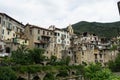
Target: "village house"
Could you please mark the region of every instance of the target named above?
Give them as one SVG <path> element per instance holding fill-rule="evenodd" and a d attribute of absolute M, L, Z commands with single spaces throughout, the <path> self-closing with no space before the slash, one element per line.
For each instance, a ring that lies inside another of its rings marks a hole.
<path fill-rule="evenodd" d="M 94 63 L 98 63 L 98 62 L 102 64 L 104 66 L 106 66 L 107 62 L 111 60 L 114 60 L 117 55 L 118 51 L 119 50 L 112 51 L 111 49 L 112 47 L 110 46 L 114 45 L 110 42 L 112 41 L 107 40 L 104 38 L 97 38 L 99 37 L 94 34 L 90 34 L 86 32 L 84 33 L 83 34 L 76 37 L 73 36 L 73 37 L 71 41 L 72 45 L 71 43 L 71 49 L 73 54 L 74 60 L 74 64 L 78 65 L 81 64 L 86 64 L 84 65 L 91 63 L 91 62 Z"/>
<path fill-rule="evenodd" d="M 1 43 L 5 44 L 4 45 L 3 50 L 4 50 L 3 53 L 9 53 L 14 50 L 16 50 L 19 45 L 22 44 L 28 45 L 28 41 L 29 40 L 25 39 L 24 34 L 24 25 L 20 22 L 11 17 L 4 13 L 0 13 L 0 37 Z"/>

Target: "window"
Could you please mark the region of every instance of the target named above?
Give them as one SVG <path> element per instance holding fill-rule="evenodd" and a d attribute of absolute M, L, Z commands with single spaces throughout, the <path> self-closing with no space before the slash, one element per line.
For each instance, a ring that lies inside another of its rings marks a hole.
<path fill-rule="evenodd" d="M 32 35 L 32 30 L 30 30 L 30 34 Z"/>
<path fill-rule="evenodd" d="M 95 55 L 95 59 L 97 59 L 97 54 L 93 54 Z"/>
<path fill-rule="evenodd" d="M 1 16 L 0 18 L 0 25 L 1 23 Z"/>
<path fill-rule="evenodd" d="M 19 30 L 16 26 L 17 33 Z"/>
<path fill-rule="evenodd" d="M 22 32 L 22 29 L 20 29 L 20 32 Z"/>
<path fill-rule="evenodd" d="M 4 37 L 5 36 L 2 36 L 2 40 Z"/>
<path fill-rule="evenodd" d="M 5 21 L 3 21 L 3 26 L 5 26 Z"/>
<path fill-rule="evenodd" d="M 66 35 L 64 35 L 64 38 L 66 38 Z"/>
<path fill-rule="evenodd" d="M 12 29 L 12 24 L 10 23 L 8 23 L 8 29 Z"/>
<path fill-rule="evenodd" d="M 84 55 L 84 52 L 82 50 L 82 55 Z"/>
<path fill-rule="evenodd" d="M 38 34 L 40 34 L 40 30 L 38 30 Z"/>
<path fill-rule="evenodd" d="M 2 34 L 4 34 L 4 28 L 2 31 Z"/>
<path fill-rule="evenodd" d="M 60 42 L 60 39 L 58 39 L 58 42 Z"/>
<path fill-rule="evenodd" d="M 13 35 L 14 36 L 15 36 L 14 32 Z"/>
<path fill-rule="evenodd" d="M 100 60 L 100 62 L 103 62 L 103 60 Z"/>
<path fill-rule="evenodd" d="M 15 32 L 17 32 L 17 26 L 14 27 Z"/>
<path fill-rule="evenodd" d="M 40 36 L 39 35 L 37 40 L 40 40 Z"/>
<path fill-rule="evenodd" d="M 70 55 L 70 50 L 69 53 Z"/>
<path fill-rule="evenodd" d="M 20 29 L 18 27 L 18 32 L 20 32 Z"/>
<path fill-rule="evenodd" d="M 102 58 L 102 54 L 98 54 L 100 55 L 100 58 Z"/>
<path fill-rule="evenodd" d="M 43 31 L 43 34 L 45 34 L 45 31 Z"/>
<path fill-rule="evenodd" d="M 18 38 L 18 35 L 16 35 L 16 38 Z"/>
<path fill-rule="evenodd" d="M 56 44 L 53 46 L 56 47 Z"/>
<path fill-rule="evenodd" d="M 25 43 L 27 43 L 27 40 L 25 40 Z"/>
<path fill-rule="evenodd" d="M 69 38 L 68 34 L 67 37 L 68 38 Z"/>
<path fill-rule="evenodd" d="M 14 29 L 15 25 L 14 27 L 13 25 L 13 31 Z"/>
<path fill-rule="evenodd" d="M 54 33 L 55 36 L 57 36 L 57 33 Z"/>
<path fill-rule="evenodd" d="M 51 34 L 52 36 L 52 31 Z"/>
<path fill-rule="evenodd" d="M 60 33 L 58 33 L 58 36 L 60 36 Z"/>
<path fill-rule="evenodd" d="M 10 34 L 9 30 L 8 32 L 8 36 Z"/>
<path fill-rule="evenodd" d="M 64 41 L 64 44 L 66 44 L 66 41 Z"/>
<path fill-rule="evenodd" d="M 98 63 L 98 61 L 99 60 L 95 59 L 95 63 Z"/>
<path fill-rule="evenodd" d="M 49 35 L 49 32 L 47 32 L 47 35 Z"/>

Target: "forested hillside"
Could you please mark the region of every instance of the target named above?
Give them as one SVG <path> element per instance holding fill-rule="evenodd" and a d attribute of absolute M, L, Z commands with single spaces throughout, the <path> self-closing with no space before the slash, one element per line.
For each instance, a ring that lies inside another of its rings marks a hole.
<path fill-rule="evenodd" d="M 84 32 L 94 33 L 100 37 L 105 37 L 110 38 L 116 36 L 120 33 L 120 22 L 105 23 L 94 22 L 90 22 L 83 21 L 79 22 L 75 24 L 72 25 L 75 32 L 76 33 L 80 34 Z"/>

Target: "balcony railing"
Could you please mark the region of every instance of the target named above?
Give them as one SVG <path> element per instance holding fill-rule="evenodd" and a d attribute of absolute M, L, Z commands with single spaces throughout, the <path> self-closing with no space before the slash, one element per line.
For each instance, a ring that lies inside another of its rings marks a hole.
<path fill-rule="evenodd" d="M 12 30 L 12 27 L 11 26 L 7 26 L 7 30 Z"/>
<path fill-rule="evenodd" d="M 51 42 L 48 40 L 40 40 L 40 43 L 45 44 L 47 44 Z"/>

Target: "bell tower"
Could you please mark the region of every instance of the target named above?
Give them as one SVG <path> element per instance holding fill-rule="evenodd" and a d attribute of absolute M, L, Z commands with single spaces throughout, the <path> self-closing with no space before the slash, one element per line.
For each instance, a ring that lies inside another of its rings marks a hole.
<path fill-rule="evenodd" d="M 70 34 L 71 35 L 75 34 L 74 33 L 71 23 L 67 28 L 67 30 Z"/>

